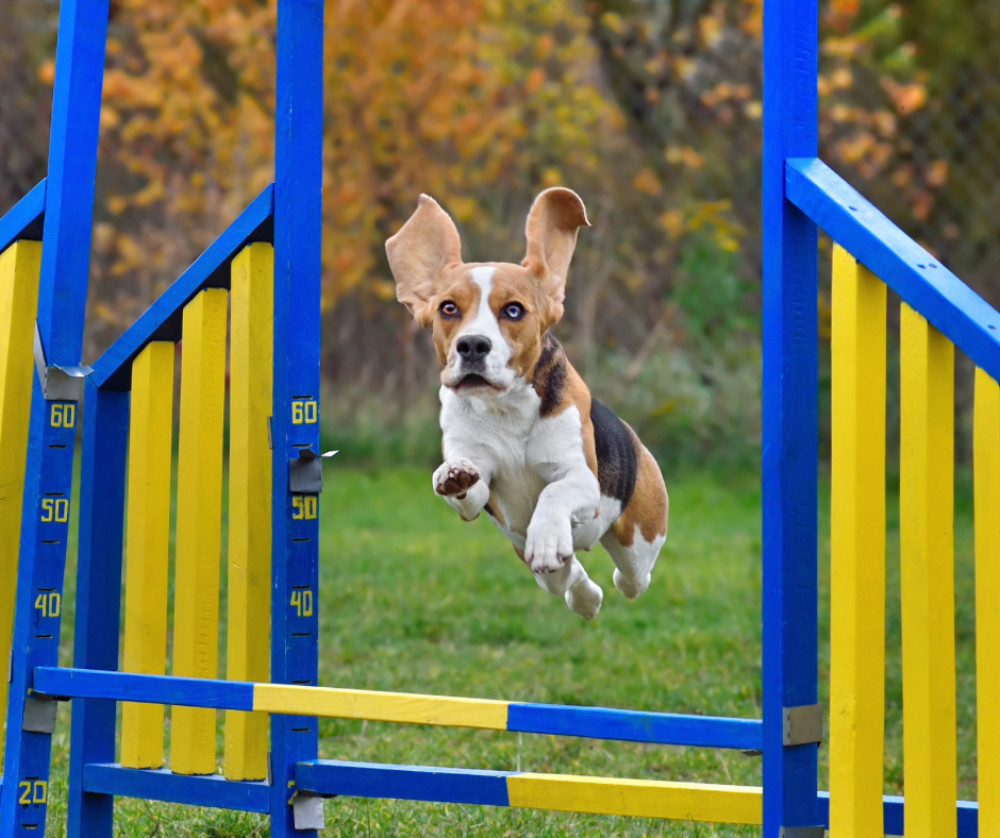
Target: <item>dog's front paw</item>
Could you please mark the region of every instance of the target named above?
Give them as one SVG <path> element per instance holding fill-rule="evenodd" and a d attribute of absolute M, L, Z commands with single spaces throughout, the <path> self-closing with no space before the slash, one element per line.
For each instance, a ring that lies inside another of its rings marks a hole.
<path fill-rule="evenodd" d="M 435 492 L 439 495 L 453 498 L 457 500 L 463 500 L 468 490 L 480 480 L 479 472 L 473 463 L 465 459 L 457 459 L 442 463 L 435 471 L 432 478 L 432 482 Z"/>
<path fill-rule="evenodd" d="M 573 538 L 569 519 L 563 520 L 551 518 L 538 521 L 533 519 L 528 528 L 524 552 L 527 565 L 533 573 L 551 573 L 561 568 L 573 555 Z"/>

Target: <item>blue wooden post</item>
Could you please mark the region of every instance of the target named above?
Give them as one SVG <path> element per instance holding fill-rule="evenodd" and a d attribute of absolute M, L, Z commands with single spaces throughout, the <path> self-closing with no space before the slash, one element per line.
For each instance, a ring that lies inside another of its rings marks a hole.
<path fill-rule="evenodd" d="M 784 171 L 786 158 L 817 155 L 817 4 L 811 0 L 769 0 L 764 6 L 764 143 L 763 168 L 764 257 L 763 498 L 763 619 L 764 837 L 773 838 L 822 834 L 809 829 L 820 822 L 816 812 L 817 744 L 785 745 L 782 738 L 785 709 L 813 705 L 817 702 L 817 237 L 816 225 L 784 199 Z"/>
<path fill-rule="evenodd" d="M 90 379 L 86 386 L 83 437 L 79 553 L 77 577 L 77 607 L 74 640 L 74 666 L 78 668 L 113 671 L 118 669 L 126 458 L 128 436 L 130 392 L 99 389 Z M 115 762 L 116 702 L 96 699 L 77 699 L 73 702 L 67 832 L 69 838 L 108 838 L 112 835 L 113 797 L 83 792 L 83 767 L 89 763 L 111 763 Z"/>
<path fill-rule="evenodd" d="M 19 652 L 12 668 L 3 787 L 0 796 L 0 819 L 6 836 L 35 836 L 43 830 L 47 805 L 53 705 L 28 698 L 34 667 L 57 664 L 70 499 L 79 395 L 72 386 L 58 385 L 59 370 L 79 367 L 88 279 L 99 118 L 109 0 L 64 0 L 61 7 L 43 234 L 43 245 L 37 326 L 49 373 L 45 393 L 39 376 L 35 380 L 25 488 L 13 646 Z"/>
<path fill-rule="evenodd" d="M 278 0 L 275 217 L 274 362 L 272 435 L 273 445 L 273 494 L 272 681 L 279 683 L 317 685 L 318 670 L 318 536 L 317 499 L 319 487 L 310 483 L 309 473 L 320 467 L 317 460 L 310 466 L 298 466 L 303 451 L 319 452 L 319 385 L 321 266 L 321 214 L 324 8 L 322 0 Z M 274 715 L 271 721 L 271 766 L 272 772 L 271 833 L 274 837 L 316 835 L 315 830 L 295 831 L 291 801 L 294 794 L 294 763 L 316 758 L 318 747 L 317 719 Z"/>

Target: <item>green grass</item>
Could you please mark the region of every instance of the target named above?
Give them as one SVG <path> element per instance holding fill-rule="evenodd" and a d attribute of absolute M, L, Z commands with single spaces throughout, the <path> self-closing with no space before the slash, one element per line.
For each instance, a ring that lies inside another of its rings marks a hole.
<path fill-rule="evenodd" d="M 430 470 L 408 468 L 354 471 L 329 468 L 321 508 L 320 681 L 323 685 L 759 718 L 761 697 L 760 574 L 760 497 L 756 475 L 685 474 L 670 479 L 672 530 L 649 591 L 635 602 L 626 602 L 611 585 L 612 561 L 600 548 L 581 557 L 593 578 L 605 589 L 605 604 L 598 620 L 587 624 L 538 587 L 503 538 L 485 518 L 466 525 L 430 491 Z M 351 760 L 759 785 L 761 760 L 737 752 L 334 720 L 320 722 L 321 756 Z M 496 808 L 341 798 L 326 803 L 327 835 L 648 836 L 757 836 L 759 829 Z M 120 836 L 266 836 L 267 822 L 257 816 L 120 799 L 115 812 Z M 897 512 L 890 502 L 886 791 L 899 793 L 901 786 L 898 578 Z M 960 730 L 962 794 L 974 798 L 974 731 L 971 660 L 960 653 Z M 68 714 L 63 710 L 55 739 L 49 834 L 63 835 Z M 825 701 L 828 664 L 828 523 L 821 513 L 821 698 Z M 968 503 L 961 499 L 957 521 L 959 603 L 968 603 L 971 568 Z M 958 637 L 971 637 L 972 608 L 959 605 Z M 72 558 L 65 599 L 72 601 Z M 69 610 L 63 632 L 72 634 Z"/>

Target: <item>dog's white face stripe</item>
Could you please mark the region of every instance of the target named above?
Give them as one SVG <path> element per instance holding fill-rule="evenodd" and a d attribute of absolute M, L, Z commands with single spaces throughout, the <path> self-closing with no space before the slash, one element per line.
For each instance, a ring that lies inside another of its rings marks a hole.
<path fill-rule="evenodd" d="M 512 349 L 502 333 L 497 319 L 490 305 L 490 298 L 493 288 L 493 281 L 496 268 L 491 266 L 481 266 L 470 269 L 471 280 L 480 290 L 479 304 L 475 317 L 469 321 L 458 337 L 469 335 L 479 335 L 489 339 L 492 346 L 485 360 L 485 373 L 490 379 L 507 386 L 511 383 L 513 372 L 506 367 L 512 356 Z"/>

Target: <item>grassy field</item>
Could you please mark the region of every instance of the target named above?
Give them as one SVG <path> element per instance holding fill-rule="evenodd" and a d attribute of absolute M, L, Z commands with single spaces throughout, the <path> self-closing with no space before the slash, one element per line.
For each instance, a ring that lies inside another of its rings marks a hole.
<path fill-rule="evenodd" d="M 756 475 L 687 474 L 670 479 L 673 527 L 650 590 L 636 602 L 626 602 L 611 584 L 612 562 L 600 548 L 582 558 L 593 578 L 605 588 L 605 604 L 597 621 L 586 623 L 540 589 L 487 519 L 464 525 L 430 490 L 428 470 L 404 469 L 357 471 L 330 469 L 322 501 L 320 682 L 325 685 L 759 718 L 761 698 L 760 649 L 760 497 Z M 321 756 L 353 760 L 759 785 L 761 759 L 735 752 L 333 720 L 320 722 Z M 604 833 L 617 836 L 756 836 L 758 829 L 439 804 L 339 799 L 326 802 L 328 836 L 578 836 Z M 256 816 L 124 800 L 116 804 L 120 836 L 266 836 L 266 822 Z M 887 702 L 886 791 L 899 793 L 901 783 L 898 574 L 890 570 Z M 963 654 L 960 681 L 963 794 L 974 797 L 971 657 Z M 56 736 L 50 811 L 51 835 L 63 834 L 68 715 L 64 709 Z M 959 602 L 968 601 L 971 567 L 968 508 L 959 502 Z M 970 639 L 973 613 L 969 605 L 959 608 L 959 639 Z M 826 591 L 828 528 L 821 517 L 821 576 Z M 825 592 L 821 596 L 821 638 L 829 633 Z M 890 569 L 897 541 L 890 521 Z M 67 603 L 72 601 L 72 561 L 67 581 Z M 821 652 L 821 679 L 826 677 L 826 647 Z M 63 624 L 71 636 L 72 612 Z"/>

